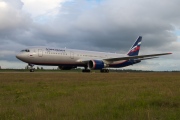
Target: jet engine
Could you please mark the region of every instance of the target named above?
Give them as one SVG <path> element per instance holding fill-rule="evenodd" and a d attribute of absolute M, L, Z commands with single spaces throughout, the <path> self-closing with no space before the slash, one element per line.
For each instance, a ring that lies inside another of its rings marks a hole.
<path fill-rule="evenodd" d="M 100 60 L 91 60 L 88 62 L 88 66 L 90 69 L 99 70 L 104 68 L 108 66 L 102 61 Z"/>

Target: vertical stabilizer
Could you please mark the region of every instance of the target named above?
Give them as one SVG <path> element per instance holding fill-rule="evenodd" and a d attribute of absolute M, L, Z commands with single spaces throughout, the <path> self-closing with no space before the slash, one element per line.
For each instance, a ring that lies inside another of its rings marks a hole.
<path fill-rule="evenodd" d="M 127 55 L 132 56 L 137 56 L 139 53 L 140 48 L 142 39 L 142 36 L 139 36 L 138 38 L 130 49 L 128 53 L 127 54 Z"/>

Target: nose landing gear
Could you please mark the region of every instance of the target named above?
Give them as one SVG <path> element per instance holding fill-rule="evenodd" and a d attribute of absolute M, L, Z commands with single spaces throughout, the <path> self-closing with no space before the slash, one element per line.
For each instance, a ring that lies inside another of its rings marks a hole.
<path fill-rule="evenodd" d="M 33 69 L 30 69 L 30 72 L 34 72 L 35 71 L 34 67 Z"/>
<path fill-rule="evenodd" d="M 28 65 L 30 68 L 30 72 L 34 72 L 35 70 L 36 69 L 32 67 L 35 65 L 31 64 L 28 64 Z"/>

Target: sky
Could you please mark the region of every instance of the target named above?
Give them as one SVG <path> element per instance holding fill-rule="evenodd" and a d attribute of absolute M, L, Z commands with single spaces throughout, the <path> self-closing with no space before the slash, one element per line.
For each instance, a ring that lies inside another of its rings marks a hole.
<path fill-rule="evenodd" d="M 179 62 L 180 56 L 180 13 L 179 0 L 157 0 L 155 1 L 149 0 L 79 0 L 0 0 L 0 66 L 3 68 L 24 68 L 27 64 L 16 59 L 15 55 L 22 49 L 32 46 L 48 46 L 58 48 L 67 48 L 88 50 L 108 52 L 119 53 L 126 53 L 139 35 L 143 36 L 143 39 L 140 54 L 150 54 L 166 52 L 170 52 L 174 54 L 167 56 L 163 56 L 157 59 L 143 61 L 139 64 L 130 67 L 126 67 L 127 69 L 148 70 L 180 70 L 180 66 Z"/>

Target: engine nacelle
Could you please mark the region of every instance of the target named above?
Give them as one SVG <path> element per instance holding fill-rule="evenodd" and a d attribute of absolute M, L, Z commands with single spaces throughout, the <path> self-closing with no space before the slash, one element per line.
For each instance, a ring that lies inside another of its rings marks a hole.
<path fill-rule="evenodd" d="M 104 64 L 104 62 L 100 60 L 92 60 L 88 62 L 88 66 L 90 69 L 99 70 L 104 68 L 105 66 L 106 68 L 106 64 Z"/>
<path fill-rule="evenodd" d="M 59 66 L 59 69 L 62 70 L 70 70 L 77 67 L 74 66 L 72 67 L 73 66 Z"/>

